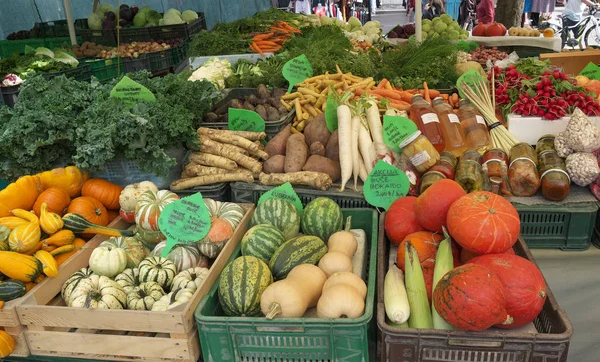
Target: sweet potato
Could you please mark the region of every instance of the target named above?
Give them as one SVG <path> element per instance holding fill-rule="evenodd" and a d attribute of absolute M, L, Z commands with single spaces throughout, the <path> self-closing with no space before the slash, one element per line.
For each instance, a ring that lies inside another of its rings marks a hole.
<path fill-rule="evenodd" d="M 286 145 L 286 153 L 284 169 L 286 173 L 295 172 L 301 171 L 308 158 L 308 147 L 305 141 L 305 137 L 300 134 L 292 134 L 288 139 Z"/>
<path fill-rule="evenodd" d="M 334 161 L 325 157 L 318 155 L 311 155 L 301 170 L 305 171 L 320 172 L 325 173 L 329 175 L 333 182 L 335 182 L 340 179 L 341 175 L 341 171 L 339 162 Z"/>
<path fill-rule="evenodd" d="M 303 132 L 306 138 L 307 144 L 311 145 L 314 142 L 320 142 L 324 145 L 326 145 L 329 139 L 331 134 L 328 129 L 326 125 L 325 118 L 323 112 L 314 118 L 306 127 Z"/>
<path fill-rule="evenodd" d="M 310 146 L 310 155 L 314 155 L 325 156 L 325 148 L 321 142 L 313 142 Z"/>
<path fill-rule="evenodd" d="M 330 159 L 334 161 L 339 162 L 339 143 L 338 132 L 336 129 L 331 135 L 325 149 L 325 156 Z"/>
<path fill-rule="evenodd" d="M 271 157 L 277 155 L 286 155 L 286 145 L 287 141 L 291 134 L 291 125 L 292 124 L 288 125 L 270 140 L 265 147 L 264 151 Z"/>
<path fill-rule="evenodd" d="M 268 174 L 275 173 L 282 173 L 284 172 L 285 156 L 281 155 L 276 155 L 272 157 L 271 157 L 263 163 L 263 172 Z"/>

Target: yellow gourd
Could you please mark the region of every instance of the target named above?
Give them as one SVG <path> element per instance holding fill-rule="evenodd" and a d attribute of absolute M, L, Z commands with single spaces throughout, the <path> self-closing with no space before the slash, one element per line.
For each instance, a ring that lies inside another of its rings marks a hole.
<path fill-rule="evenodd" d="M 45 275 L 51 278 L 57 277 L 59 272 L 58 270 L 58 266 L 57 262 L 53 256 L 47 251 L 39 250 L 34 255 L 42 264 L 43 268 L 42 270 Z"/>
<path fill-rule="evenodd" d="M 358 242 L 354 235 L 350 232 L 351 226 L 351 215 L 346 220 L 345 229 L 332 234 L 328 240 L 327 247 L 328 245 L 328 252 L 340 252 L 346 255 L 350 258 L 352 258 L 356 251 L 358 246 Z"/>
<path fill-rule="evenodd" d="M 303 316 L 307 309 L 316 306 L 321 295 L 321 291 L 326 278 L 325 274 L 317 267 L 311 264 L 302 264 L 293 268 L 288 274 L 286 279 L 278 281 L 270 285 L 266 288 L 261 296 L 261 310 L 267 319 L 272 319 L 276 316 L 287 318 L 298 318 Z"/>
<path fill-rule="evenodd" d="M 351 272 L 353 269 L 353 264 L 351 259 L 345 254 L 341 252 L 333 251 L 335 252 L 329 252 L 322 257 L 318 264 L 318 266 L 325 274 L 328 277 L 335 273 L 340 272 Z"/>
<path fill-rule="evenodd" d="M 18 226 L 23 225 L 29 223 L 29 221 L 15 216 L 6 216 L 8 217 L 4 217 L 0 218 L 0 226 L 4 226 L 11 230 L 12 230 Z"/>
<path fill-rule="evenodd" d="M 42 264 L 34 257 L 25 255 L 11 251 L 0 251 L 0 272 L 10 278 L 21 281 L 25 283 L 35 281 L 42 271 Z"/>
<path fill-rule="evenodd" d="M 323 286 L 323 292 L 332 287 L 339 284 L 346 284 L 352 286 L 356 289 L 363 299 L 367 296 L 367 287 L 364 281 L 359 277 L 355 274 L 350 272 L 340 272 L 334 274 L 327 279 Z"/>
<path fill-rule="evenodd" d="M 44 245 L 50 246 L 54 246 L 59 247 L 71 244 L 75 241 L 75 234 L 70 230 L 61 230 L 48 238 L 44 240 Z"/>
<path fill-rule="evenodd" d="M 41 231 L 38 222 L 31 222 L 26 224 L 19 226 L 12 230 L 9 236 L 9 246 L 11 250 L 21 253 L 25 253 L 35 248 L 41 237 Z"/>
<path fill-rule="evenodd" d="M 39 219 L 38 218 L 34 213 L 21 209 L 14 209 L 10 211 L 15 215 L 15 216 L 26 220 L 30 222 L 31 223 L 39 223 Z"/>
<path fill-rule="evenodd" d="M 365 304 L 364 299 L 353 286 L 346 284 L 338 284 L 323 291 L 322 295 L 317 305 L 317 314 L 319 318 L 340 318 L 344 317 L 349 318 L 358 318 L 364 314 Z"/>
<path fill-rule="evenodd" d="M 52 235 L 56 233 L 64 227 L 64 223 L 60 215 L 54 213 L 47 210 L 47 203 L 42 203 L 40 210 L 40 225 L 43 231 L 48 234 Z"/>

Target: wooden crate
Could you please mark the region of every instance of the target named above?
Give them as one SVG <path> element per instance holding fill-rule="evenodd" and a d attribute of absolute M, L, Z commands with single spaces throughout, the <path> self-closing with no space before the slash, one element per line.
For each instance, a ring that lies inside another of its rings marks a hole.
<path fill-rule="evenodd" d="M 193 313 L 201 298 L 209 291 L 248 227 L 254 208 L 252 204 L 241 204 L 247 212 L 229 241 L 214 262 L 204 283 L 195 293 L 190 302 L 165 312 L 72 308 L 66 306 L 60 295 L 61 287 L 71 274 L 62 274 L 24 300 L 17 309 L 20 322 L 28 328 L 25 334 L 32 355 L 110 360 L 123 360 L 138 359 L 146 361 L 169 361 L 196 362 L 200 355 L 199 337 Z M 88 260 L 78 258 L 65 263 L 74 272 L 88 265 Z M 122 221 L 111 226 L 117 228 L 126 228 L 127 224 Z M 98 237 L 102 241 L 107 237 Z"/>
<path fill-rule="evenodd" d="M 585 51 L 577 51 L 556 53 L 540 54 L 540 59 L 543 60 L 549 59 L 552 65 L 563 69 L 563 72 L 569 75 L 576 76 L 591 62 L 595 64 L 600 63 L 600 51 L 596 50 L 587 50 Z"/>
<path fill-rule="evenodd" d="M 4 307 L 0 311 L 0 329 L 3 329 L 14 338 L 16 344 L 15 351 L 10 355 L 16 357 L 28 357 L 30 353 L 25 334 L 27 327 L 22 325 L 19 319 L 17 309 L 25 300 L 37 293 L 40 293 L 40 290 L 45 290 L 50 285 L 54 285 L 56 281 L 51 278 L 46 278 L 29 291 L 25 296 L 5 303 Z M 86 246 L 73 255 L 69 260 L 61 265 L 59 269 L 59 278 L 68 278 L 75 270 L 70 266 L 75 260 L 88 261 L 93 248 L 99 245 L 105 239 L 100 239 L 96 237 L 86 243 Z M 121 218 L 116 218 L 111 225 L 116 225 Z"/>

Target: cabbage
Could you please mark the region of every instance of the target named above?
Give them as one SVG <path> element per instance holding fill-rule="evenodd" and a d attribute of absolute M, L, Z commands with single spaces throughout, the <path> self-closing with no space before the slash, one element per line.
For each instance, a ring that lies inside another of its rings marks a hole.
<path fill-rule="evenodd" d="M 145 6 L 143 7 L 138 10 L 138 14 L 143 13 L 147 13 L 151 10 L 153 9 L 149 8 L 151 7 Z"/>
<path fill-rule="evenodd" d="M 88 27 L 92 30 L 101 30 L 102 28 L 102 17 L 96 13 L 90 13 L 87 20 Z"/>
<path fill-rule="evenodd" d="M 373 35 L 377 34 L 377 36 L 380 32 L 380 29 L 376 28 L 370 28 L 364 29 L 363 27 L 363 30 L 366 30 L 365 34 L 369 35 Z"/>
<path fill-rule="evenodd" d="M 165 19 L 167 17 L 171 14 L 173 14 L 180 18 L 182 17 L 182 16 L 181 12 L 176 9 L 173 8 L 169 9 L 164 13 L 164 15 Z"/>
<path fill-rule="evenodd" d="M 147 22 L 146 19 L 147 12 L 142 12 L 138 11 L 133 20 L 133 25 L 137 27 L 141 27 L 145 26 Z"/>
<path fill-rule="evenodd" d="M 159 20 L 162 19 L 161 14 L 154 10 L 151 10 L 146 13 L 146 20 L 148 24 L 152 24 L 152 26 L 158 26 L 159 24 Z"/>
<path fill-rule="evenodd" d="M 173 25 L 185 23 L 185 22 L 182 18 L 177 15 L 173 13 L 169 13 L 171 14 L 165 14 L 164 18 L 163 19 L 163 24 L 166 25 Z"/>
<path fill-rule="evenodd" d="M 181 18 L 188 23 L 190 23 L 198 18 L 198 14 L 195 12 L 191 10 L 186 10 L 181 14 Z"/>
<path fill-rule="evenodd" d="M 324 26 L 327 25 L 331 25 L 335 24 L 335 20 L 336 19 L 325 16 L 323 16 L 319 18 L 320 22 L 320 24 Z"/>
<path fill-rule="evenodd" d="M 360 20 L 357 17 L 353 16 L 348 20 L 348 24 L 353 28 L 362 28 L 362 24 Z"/>
<path fill-rule="evenodd" d="M 207 80 L 214 84 L 214 85 L 220 89 L 224 89 L 225 85 L 225 79 L 233 74 L 232 66 L 230 62 L 225 59 L 221 60 L 215 57 L 213 57 L 192 73 L 192 74 L 188 79 L 188 81 Z"/>
<path fill-rule="evenodd" d="M 107 12 L 111 11 L 116 13 L 116 10 L 112 5 L 105 3 L 98 5 L 96 12 L 103 14 Z"/>
<path fill-rule="evenodd" d="M 57 61 L 67 64 L 71 65 L 73 68 L 77 67 L 79 63 L 76 58 L 75 58 L 61 49 L 56 49 L 54 53 L 54 59 Z"/>
<path fill-rule="evenodd" d="M 54 52 L 53 52 L 49 49 L 45 47 L 38 47 L 36 50 L 35 55 L 45 55 L 52 58 L 54 57 Z"/>
<path fill-rule="evenodd" d="M 365 23 L 363 27 L 364 28 L 374 28 L 379 29 L 381 26 L 379 21 L 370 21 L 366 23 Z M 428 19 L 424 19 L 423 22 L 426 22 L 424 21 Z"/>
<path fill-rule="evenodd" d="M 339 27 L 340 28 L 344 29 L 346 24 L 343 20 L 339 19 L 336 18 L 335 21 L 335 25 Z"/>

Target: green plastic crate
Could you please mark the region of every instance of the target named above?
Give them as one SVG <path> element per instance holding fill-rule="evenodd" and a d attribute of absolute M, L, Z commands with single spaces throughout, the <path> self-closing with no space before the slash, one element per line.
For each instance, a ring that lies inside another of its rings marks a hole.
<path fill-rule="evenodd" d="M 118 77 L 120 73 L 124 73 L 124 68 L 123 64 L 122 59 L 118 58 L 102 59 L 91 58 L 91 59 L 84 60 L 80 59 L 80 62 L 84 61 L 91 69 L 91 75 L 97 78 L 101 82 L 105 82 Z"/>
<path fill-rule="evenodd" d="M 367 264 L 367 283 L 368 289 L 364 315 L 354 319 L 284 318 L 269 321 L 262 317 L 225 317 L 219 304 L 218 291 L 219 280 L 202 300 L 195 312 L 204 361 L 247 361 L 260 362 L 283 361 L 291 362 L 300 361 L 353 361 L 362 362 L 370 360 L 369 345 L 374 353 L 374 342 L 376 338 L 376 329 L 373 318 L 376 281 L 377 245 L 379 236 L 377 211 L 370 209 L 343 209 L 344 217 L 352 216 L 352 228 L 366 230 L 368 247 L 365 256 Z M 230 262 L 240 255 L 240 245 L 229 260 Z"/>
<path fill-rule="evenodd" d="M 50 49 L 53 49 L 57 47 L 62 47 L 63 43 L 71 44 L 69 37 L 57 37 L 53 38 L 48 38 L 44 39 L 40 38 L 36 38 L 20 40 L 0 40 L 0 58 L 7 58 L 13 55 L 15 51 L 20 54 L 24 54 L 25 48 L 27 45 L 33 48 L 42 47 L 46 47 Z M 81 43 L 81 37 L 77 37 L 79 43 Z"/>
<path fill-rule="evenodd" d="M 597 202 L 585 202 L 572 204 L 551 206 L 547 205 L 532 205 L 514 204 L 519 214 L 521 221 L 521 235 L 526 242 L 529 248 L 537 248 L 571 250 L 585 250 L 589 249 L 593 233 L 598 207 Z"/>

